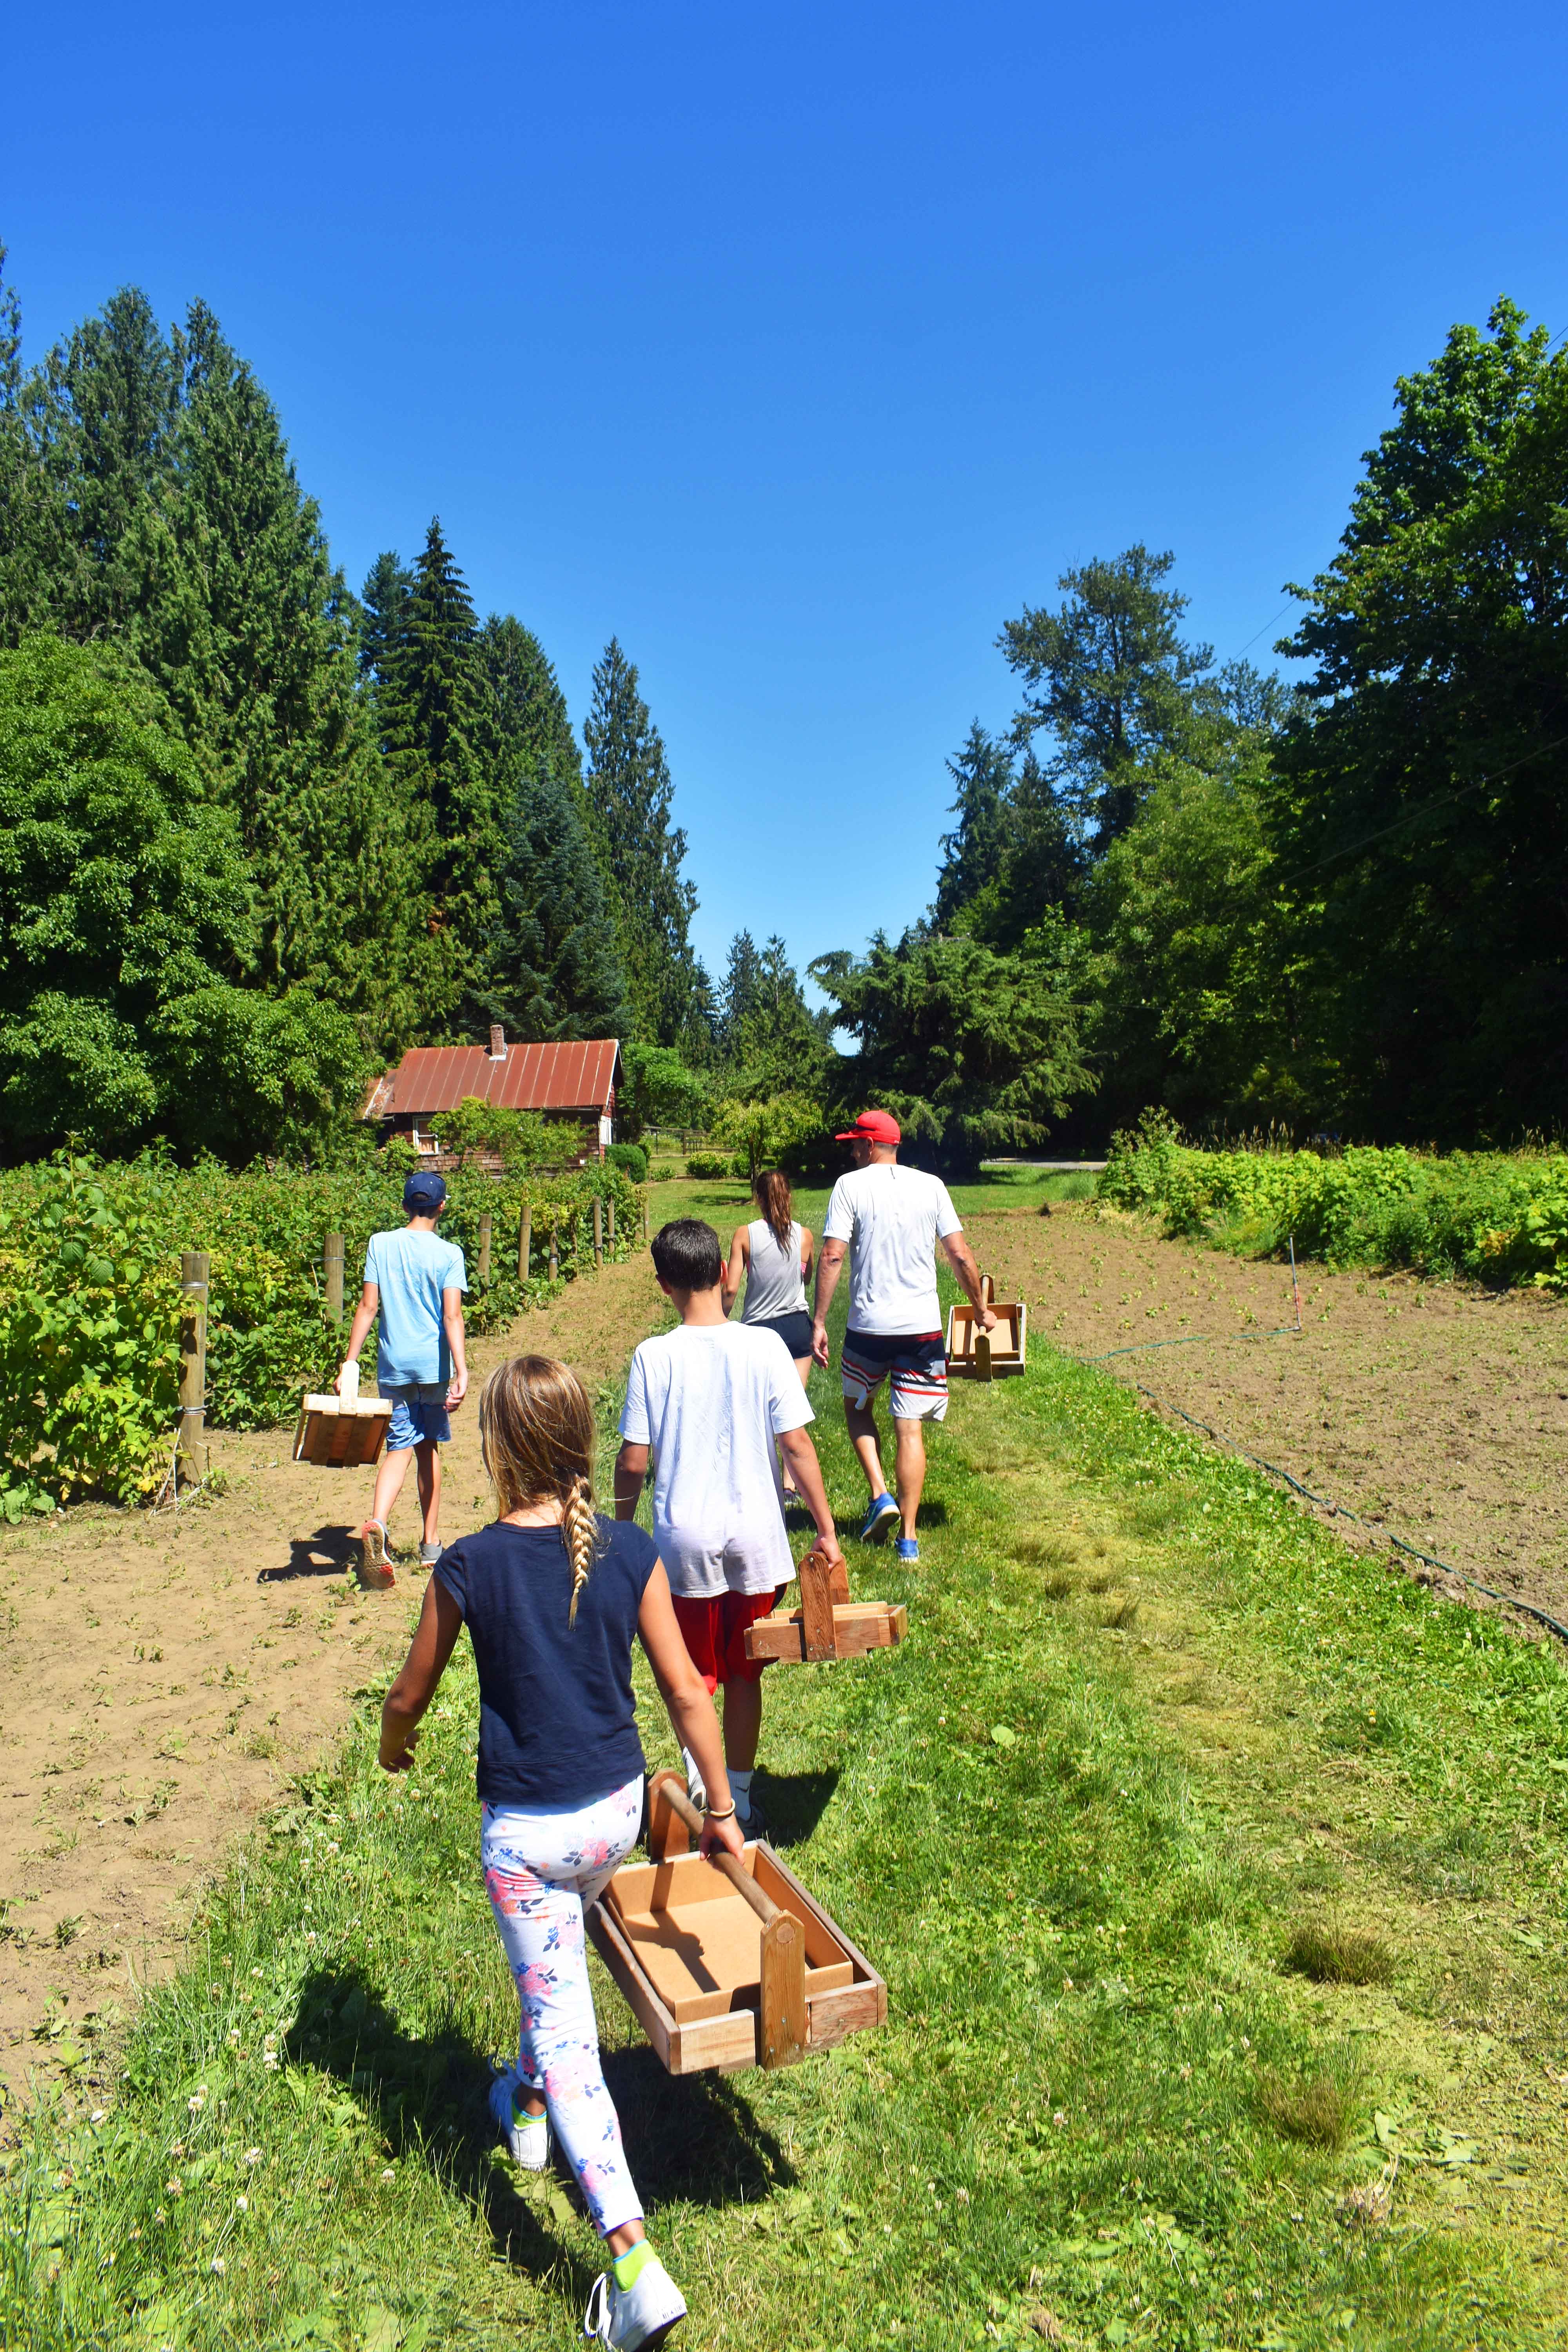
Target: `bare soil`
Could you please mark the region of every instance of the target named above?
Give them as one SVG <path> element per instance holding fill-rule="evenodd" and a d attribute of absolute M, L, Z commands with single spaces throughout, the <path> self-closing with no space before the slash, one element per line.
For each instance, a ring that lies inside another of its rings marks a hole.
<path fill-rule="evenodd" d="M 423 1589 L 412 1473 L 395 1517 L 392 1539 L 410 1551 L 392 1592 L 363 1595 L 348 1573 L 374 1474 L 293 1465 L 290 1431 L 212 1437 L 215 1489 L 158 1514 L 85 1507 L 8 1534 L 0 1591 L 0 2077 L 14 2098 L 50 2077 L 61 2042 L 87 2018 L 110 2030 L 142 1982 L 167 1967 L 182 1943 L 195 1893 L 245 1829 L 277 1801 L 289 1780 L 330 1755 L 360 1690 L 382 1683 L 405 1643 Z M 660 1321 L 663 1303 L 642 1256 L 570 1287 L 555 1305 L 470 1348 L 472 1389 L 444 1454 L 443 1535 L 450 1541 L 490 1515 L 479 1457 L 476 1399 L 484 1372 L 515 1348 L 561 1355 L 595 1392 L 618 1374 L 632 1345 Z"/>
<path fill-rule="evenodd" d="M 1033 1331 L 1186 1412 L 1384 1531 L 1568 1623 L 1568 1304 L 1521 1291 L 1499 1294 L 1405 1276 L 1300 1268 L 1301 1332 L 1266 1336 L 1296 1322 L 1289 1265 L 1242 1261 L 1198 1244 L 1164 1239 L 1143 1222 L 1089 1203 L 1057 1206 L 1048 1219 L 1022 1212 L 971 1218 L 970 1239 L 1002 1294 L 1027 1298 Z M 1436 1584 L 1458 1599 L 1468 1588 L 1437 1576 Z M 1342 1518 L 1349 1540 L 1366 1539 Z"/>

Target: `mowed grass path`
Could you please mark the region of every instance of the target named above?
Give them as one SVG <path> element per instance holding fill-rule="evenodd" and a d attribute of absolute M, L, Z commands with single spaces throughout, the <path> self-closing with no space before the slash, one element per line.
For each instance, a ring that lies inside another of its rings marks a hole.
<path fill-rule="evenodd" d="M 1568 1790 L 1568 1688 L 1558 1662 L 1349 1553 L 1251 1472 L 1157 1424 L 1113 1381 L 1041 1349 L 1026 1380 L 959 1391 L 934 1450 L 920 1568 L 854 1551 L 856 1590 L 907 1601 L 910 1638 L 891 1654 L 770 1675 L 763 1790 L 802 1874 L 889 1978 L 889 2027 L 790 2071 L 670 2082 L 598 1978 L 609 2069 L 653 2232 L 691 2301 L 690 2345 L 796 2351 L 1005 2344 L 1446 2347 L 1555 2346 L 1563 2336 L 1565 2018 L 1559 1854 Z M 574 2341 L 598 2250 L 566 2184 L 525 2182 L 494 2151 L 483 2107 L 487 2053 L 511 2045 L 516 2011 L 475 1869 L 472 1673 L 454 1666 L 411 1782 L 377 1775 L 370 1724 L 240 1862 L 209 1902 L 204 1962 L 146 2001 L 110 2107 L 97 2124 L 46 2113 L 8 2169 L 0 2337 L 26 2345 L 337 2346 L 349 2352 Z M 850 1524 L 861 1495 L 830 1381 L 816 1391 L 829 1487 Z M 664 1195 L 730 1224 L 738 1194 L 684 1186 Z M 1389 2219 L 1364 2227 L 1345 2200 L 1383 2177 Z M 645 1704 L 649 1761 L 670 1757 L 668 1730 Z"/>

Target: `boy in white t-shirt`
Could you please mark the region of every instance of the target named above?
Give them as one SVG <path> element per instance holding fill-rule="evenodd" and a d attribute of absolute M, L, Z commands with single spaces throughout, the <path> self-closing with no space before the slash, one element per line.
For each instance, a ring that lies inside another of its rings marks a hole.
<path fill-rule="evenodd" d="M 831 1562 L 841 1557 L 816 1453 L 805 1429 L 815 1417 L 784 1342 L 772 1329 L 726 1321 L 721 1295 L 724 1264 L 718 1235 L 709 1224 L 689 1217 L 665 1224 L 651 1244 L 659 1286 L 681 1316 L 678 1328 L 638 1345 L 629 1372 L 615 1481 L 616 1518 L 632 1519 L 652 1455 L 654 1462 L 653 1528 L 686 1645 L 710 1694 L 724 1687 L 723 1727 L 726 1769 L 744 1835 L 766 1833 L 751 1790 L 761 1728 L 763 1663 L 745 1656 L 746 1626 L 772 1612 L 795 1572 L 784 1521 L 777 1446 L 819 1531 L 817 1548 Z M 697 1791 L 696 1766 L 689 1753 L 686 1770 Z"/>

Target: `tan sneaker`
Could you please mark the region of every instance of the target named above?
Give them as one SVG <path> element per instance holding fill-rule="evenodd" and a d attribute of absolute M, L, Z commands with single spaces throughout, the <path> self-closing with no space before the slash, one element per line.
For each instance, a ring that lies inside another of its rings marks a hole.
<path fill-rule="evenodd" d="M 395 1576 L 387 1557 L 385 1530 L 379 1522 L 370 1518 L 357 1532 L 361 1547 L 361 1559 L 357 1579 L 360 1588 L 366 1591 L 384 1591 L 394 1587 Z"/>

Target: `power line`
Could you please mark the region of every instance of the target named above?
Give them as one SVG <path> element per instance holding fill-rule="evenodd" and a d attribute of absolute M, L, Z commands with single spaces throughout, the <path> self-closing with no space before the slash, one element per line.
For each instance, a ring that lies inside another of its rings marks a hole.
<path fill-rule="evenodd" d="M 1436 800 L 1426 803 L 1389 824 L 1350 844 L 1324 854 L 1319 858 L 1279 876 L 1268 876 L 1270 882 L 1284 885 L 1342 857 L 1350 856 L 1396 832 L 1454 805 L 1485 788 L 1499 782 L 1528 762 L 1568 745 L 1568 733 L 1520 755 L 1516 760 Z"/>

